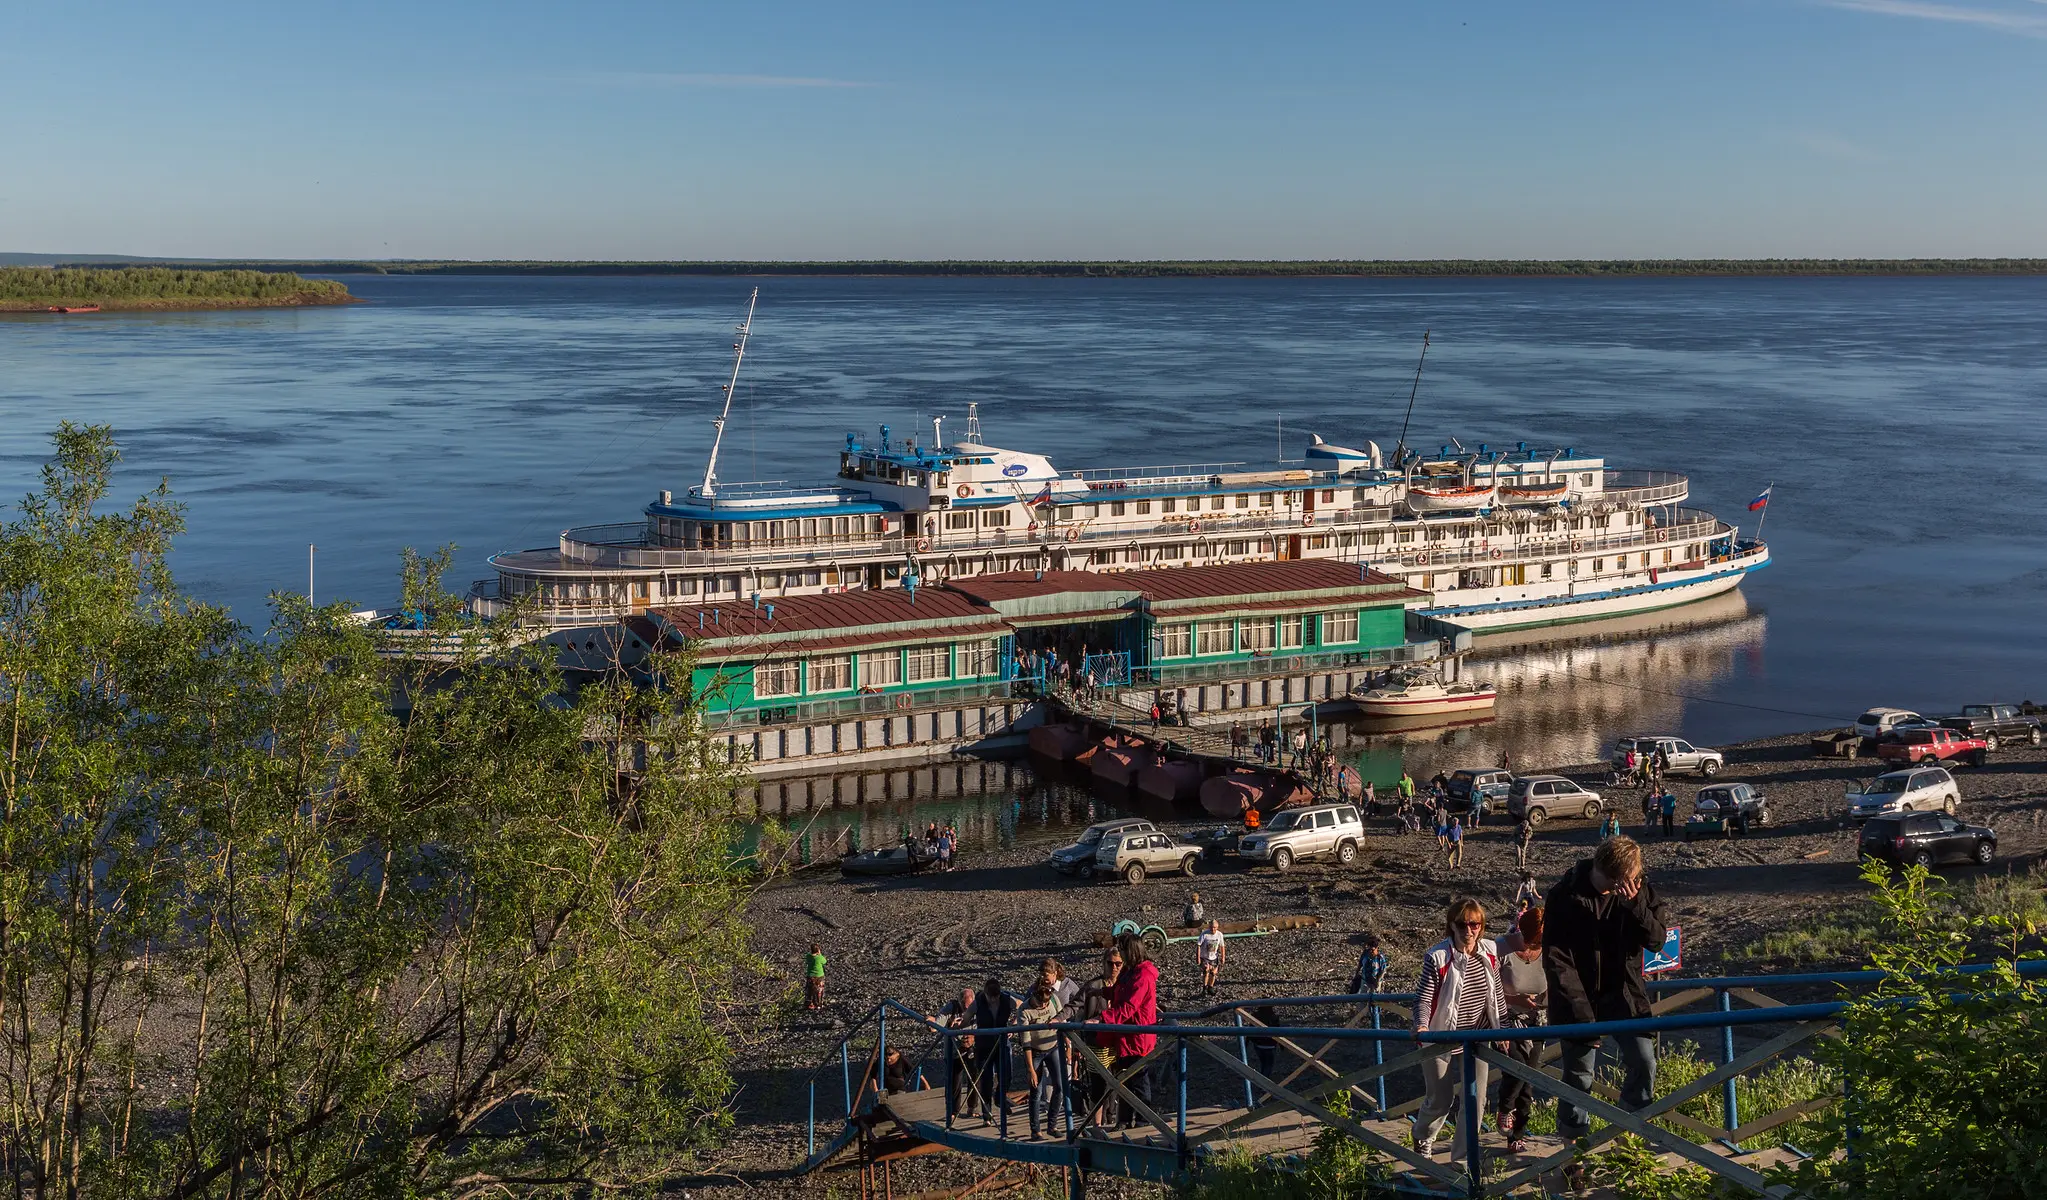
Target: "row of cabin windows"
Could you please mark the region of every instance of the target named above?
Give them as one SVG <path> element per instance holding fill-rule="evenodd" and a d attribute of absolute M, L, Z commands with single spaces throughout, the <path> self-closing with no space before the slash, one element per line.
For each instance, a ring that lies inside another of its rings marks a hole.
<path fill-rule="evenodd" d="M 655 532 L 659 545 L 692 549 L 729 549 L 737 547 L 797 543 L 825 543 L 865 540 L 887 532 L 887 519 L 879 514 L 761 521 L 711 522 L 656 517 Z"/>
<path fill-rule="evenodd" d="M 986 678 L 1000 674 L 1000 642 L 980 641 L 955 645 L 948 643 L 860 653 L 814 656 L 807 659 L 772 659 L 754 664 L 754 695 L 764 699 L 847 691 L 858 687 L 864 690 L 949 680 Z M 803 682 L 807 665 L 808 686 Z"/>
<path fill-rule="evenodd" d="M 981 510 L 978 515 L 972 510 L 956 510 L 946 513 L 945 528 L 949 531 L 973 530 L 977 527 L 984 528 L 1006 528 L 1011 522 L 1011 513 L 1006 507 Z"/>
<path fill-rule="evenodd" d="M 1337 611 L 1314 616 L 1298 615 L 1269 619 L 1223 620 L 1165 624 L 1159 630 L 1162 657 L 1174 658 L 1246 652 L 1300 649 L 1308 644 L 1319 622 L 1319 645 L 1355 644 L 1359 637 L 1359 619 L 1357 611 Z"/>

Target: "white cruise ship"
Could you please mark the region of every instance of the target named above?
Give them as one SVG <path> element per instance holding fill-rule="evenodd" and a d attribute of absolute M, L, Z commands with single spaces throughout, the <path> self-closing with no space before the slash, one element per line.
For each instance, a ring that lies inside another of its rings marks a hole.
<path fill-rule="evenodd" d="M 1483 634 L 1664 609 L 1728 592 L 1770 561 L 1767 545 L 1703 510 L 1687 507 L 1688 481 L 1678 473 L 1608 467 L 1606 459 L 1574 450 L 1446 446 L 1434 454 L 1338 446 L 1314 437 L 1301 462 L 1257 470 L 1240 462 L 1066 470 L 1044 455 L 987 444 L 970 404 L 964 439 L 947 445 L 935 420 L 930 437 L 846 434 L 835 482 L 810 487 L 718 481 L 716 442 L 702 482 L 679 494 L 662 490 L 637 522 L 564 530 L 555 546 L 495 554 L 495 576 L 474 586 L 470 604 L 486 617 L 516 612 L 553 627 L 591 624 L 662 606 L 934 583 L 972 575 L 1035 570 L 1110 571 L 1309 558 L 1358 562 L 1429 594 L 1416 608 Z M 732 375 L 745 355 L 743 324 Z"/>

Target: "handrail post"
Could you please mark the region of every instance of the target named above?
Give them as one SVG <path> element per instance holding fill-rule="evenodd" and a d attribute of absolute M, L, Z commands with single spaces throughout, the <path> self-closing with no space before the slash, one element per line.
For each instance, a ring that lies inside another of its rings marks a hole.
<path fill-rule="evenodd" d="M 1055 1062 L 1059 1075 L 1058 1094 L 1060 1098 L 1066 1137 L 1070 1142 L 1073 1134 L 1073 1114 L 1072 1089 L 1074 1082 L 1070 1068 L 1068 1049 L 1067 1031 L 1061 1029 L 1055 1046 L 1056 1056 Z"/>
<path fill-rule="evenodd" d="M 1176 1123 L 1176 1156 L 1184 1169 L 1187 1156 L 1188 1058 L 1187 1035 L 1182 1034 L 1177 1037 L 1178 1093 L 1178 1109 Z"/>
<path fill-rule="evenodd" d="M 849 1047 L 850 1033 L 840 1043 L 842 1070 L 842 1079 L 844 1091 L 846 1113 L 849 1120 L 853 1115 L 853 1101 L 851 1084 Z"/>
<path fill-rule="evenodd" d="M 1731 1135 L 1738 1127 L 1738 1098 L 1735 1078 L 1730 1077 L 1723 1084 L 1724 1127 Z M 1734 1030 L 1732 1023 L 1722 1025 L 1722 1066 L 1735 1060 Z M 1717 989 L 1719 1008 L 1722 1013 L 1732 1012 L 1732 995 L 1728 989 Z"/>
<path fill-rule="evenodd" d="M 808 1083 L 807 1148 L 806 1158 L 815 1157 L 815 1121 L 816 1099 L 816 1082 L 813 1077 Z"/>
<path fill-rule="evenodd" d="M 1249 1063 L 1247 1038 L 1243 1034 L 1244 1020 L 1241 1008 L 1233 1011 L 1234 1021 L 1240 1031 L 1238 1039 L 1239 1044 L 1240 1059 L 1248 1069 Z M 1247 1110 L 1256 1108 L 1255 1091 L 1250 1080 L 1246 1078 L 1243 1082 L 1245 1093 Z"/>
<path fill-rule="evenodd" d="M 1386 1076 L 1382 1073 L 1377 1077 L 1376 1084 L 1377 1097 L 1380 1113 L 1384 1113 L 1388 1105 Z M 1373 1043 L 1374 1066 L 1383 1066 L 1385 1061 L 1384 1038 L 1374 1037 Z M 1378 1003 L 1375 999 L 1371 1004 L 1372 1028 L 1376 1031 L 1382 1030 L 1381 1013 Z"/>
<path fill-rule="evenodd" d="M 1467 1176 L 1467 1195 L 1475 1199 L 1483 1193 L 1480 1126 L 1483 1098 L 1478 1093 L 1478 1072 L 1477 1043 L 1465 1042 L 1459 1052 L 1462 1059 L 1463 1107 L 1462 1131 L 1464 1135 Z"/>
<path fill-rule="evenodd" d="M 958 1056 L 954 1049 L 952 1031 L 941 1028 L 939 1043 L 945 1058 L 945 1110 L 946 1126 L 949 1131 L 953 1127 L 958 1095 Z"/>
<path fill-rule="evenodd" d="M 886 1095 L 887 1050 L 886 1037 L 886 1006 L 877 1011 L 877 1036 L 875 1092 L 879 1103 L 879 1098 Z"/>

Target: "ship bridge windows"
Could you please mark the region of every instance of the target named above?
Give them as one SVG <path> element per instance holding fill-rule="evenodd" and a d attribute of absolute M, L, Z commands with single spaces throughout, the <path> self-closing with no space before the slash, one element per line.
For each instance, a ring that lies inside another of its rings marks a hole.
<path fill-rule="evenodd" d="M 969 530 L 974 528 L 976 521 L 975 514 L 970 511 L 951 511 L 946 514 L 946 529 L 951 530 Z"/>
<path fill-rule="evenodd" d="M 1010 512 L 1006 508 L 986 510 L 982 515 L 982 526 L 989 528 L 1004 528 L 1010 523 Z"/>

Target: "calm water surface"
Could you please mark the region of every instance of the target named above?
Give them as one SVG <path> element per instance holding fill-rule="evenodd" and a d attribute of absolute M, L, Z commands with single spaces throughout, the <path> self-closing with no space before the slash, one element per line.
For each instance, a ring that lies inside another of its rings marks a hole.
<path fill-rule="evenodd" d="M 1939 709 L 1974 700 L 2047 697 L 2047 279 L 1037 281 L 767 279 L 726 446 L 722 477 L 809 480 L 828 473 L 847 429 L 925 430 L 940 413 L 957 436 L 968 401 L 979 401 L 987 440 L 1049 453 L 1060 467 L 1227 460 L 1299 456 L 1307 431 L 1344 443 L 1396 440 L 1422 329 L 1434 331 L 1411 442 L 1568 444 L 1622 465 L 1690 473 L 1695 503 L 1733 519 L 1766 483 L 1777 489 L 1765 529 L 1778 561 L 1746 586 L 1747 602 L 1683 632 L 1617 631 L 1593 646 L 1520 648 L 1488 668 L 1511 688 L 1494 726 L 1398 741 L 1417 760 L 1521 744 L 1557 755 L 1643 722 L 1714 742 L 1815 727 L 1879 702 Z M 0 319 L 0 491 L 28 491 L 59 419 L 113 423 L 121 436 L 129 494 L 166 475 L 191 512 L 175 563 L 187 588 L 260 624 L 269 590 L 306 588 L 306 544 L 317 543 L 319 596 L 388 603 L 400 547 L 458 546 L 457 585 L 484 575 L 491 551 L 546 544 L 565 526 L 632 519 L 657 490 L 696 483 L 749 281 L 698 279 L 349 278 L 366 304 L 339 309 Z"/>

